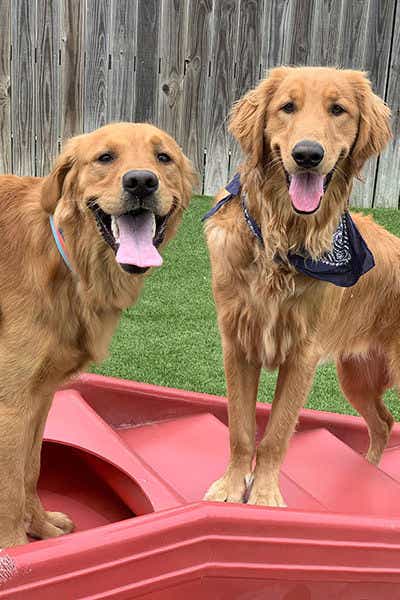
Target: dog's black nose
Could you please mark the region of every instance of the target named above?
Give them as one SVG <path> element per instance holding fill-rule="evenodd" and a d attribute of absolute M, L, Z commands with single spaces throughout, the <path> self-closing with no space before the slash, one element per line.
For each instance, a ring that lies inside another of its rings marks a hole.
<path fill-rule="evenodd" d="M 152 171 L 144 170 L 130 170 L 123 175 L 122 180 L 122 184 L 124 189 L 138 198 L 143 198 L 153 193 L 157 190 L 159 183 L 157 176 Z"/>
<path fill-rule="evenodd" d="M 324 149 L 318 142 L 306 140 L 304 140 L 297 143 L 294 147 L 292 151 L 292 156 L 296 163 L 300 166 L 304 168 L 311 168 L 317 166 L 322 160 L 324 156 Z"/>

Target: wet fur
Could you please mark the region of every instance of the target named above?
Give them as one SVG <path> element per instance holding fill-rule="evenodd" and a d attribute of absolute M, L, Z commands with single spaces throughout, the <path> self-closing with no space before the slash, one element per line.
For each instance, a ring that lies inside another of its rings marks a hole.
<path fill-rule="evenodd" d="M 45 422 L 54 392 L 59 385 L 92 362 L 104 359 L 122 310 L 136 302 L 144 281 L 144 275 L 129 275 L 120 268 L 110 247 L 104 242 L 97 229 L 93 215 L 87 206 L 88 199 L 95 195 L 102 206 L 111 210 L 121 203 L 121 176 L 130 169 L 147 168 L 157 173 L 160 183 L 158 201 L 165 214 L 176 203 L 177 209 L 169 221 L 165 243 L 173 236 L 181 219 L 182 212 L 188 204 L 194 180 L 192 167 L 175 142 L 163 132 L 147 124 L 115 124 L 68 141 L 51 174 L 45 178 L 0 176 L 0 229 L 1 233 L 0 304 L 0 371 L 2 375 L 0 414 L 0 547 L 26 543 L 27 533 L 40 538 L 53 537 L 71 531 L 73 525 L 67 515 L 45 512 L 35 491 L 40 468 L 40 452 Z M 68 253 L 75 273 L 68 270 L 58 252 L 48 224 L 50 212 L 64 233 Z M 109 165 L 98 166 L 96 155 L 111 148 L 118 153 L 118 159 Z M 156 147 L 170 154 L 174 161 L 169 165 L 158 164 L 155 157 Z"/>
<path fill-rule="evenodd" d="M 256 455 L 252 489 L 248 490 L 250 503 L 284 506 L 278 483 L 280 467 L 301 408 L 306 400 L 318 362 L 330 359 L 336 361 L 340 381 L 344 394 L 365 419 L 369 428 L 370 442 L 367 459 L 377 464 L 386 445 L 394 419 L 383 404 L 382 394 L 387 387 L 400 383 L 400 346 L 398 331 L 400 320 L 400 240 L 375 223 L 372 218 L 354 214 L 354 221 L 375 256 L 376 267 L 350 288 L 341 288 L 298 274 L 287 261 L 288 252 L 304 247 L 313 258 L 331 249 L 333 235 L 340 216 L 347 207 L 353 181 L 368 158 L 381 153 L 390 136 L 388 108 L 373 92 L 364 73 L 322 68 L 283 68 L 273 69 L 268 77 L 234 106 L 230 122 L 231 131 L 241 145 L 245 158 L 240 170 L 250 212 L 261 226 L 265 248 L 252 236 L 242 216 L 239 199 L 234 200 L 207 222 L 206 233 L 212 268 L 213 289 L 222 341 L 229 406 L 231 457 L 226 473 L 210 487 L 206 499 L 242 502 L 246 492 L 245 480 L 253 470 L 253 460 Z M 325 148 L 326 161 L 338 165 L 318 211 L 313 215 L 299 216 L 292 209 L 283 165 L 290 167 L 290 148 L 302 138 L 318 140 Z M 256 451 L 254 414 L 260 368 L 279 369 L 271 417 L 264 436 Z M 331 94 L 332 82 L 338 85 L 350 111 L 339 132 L 325 109 L 318 114 L 318 99 L 307 111 L 307 94 L 312 88 L 323 106 L 324 94 Z M 294 121 L 283 121 L 278 113 L 279 97 L 285 86 L 295 94 L 303 108 Z"/>

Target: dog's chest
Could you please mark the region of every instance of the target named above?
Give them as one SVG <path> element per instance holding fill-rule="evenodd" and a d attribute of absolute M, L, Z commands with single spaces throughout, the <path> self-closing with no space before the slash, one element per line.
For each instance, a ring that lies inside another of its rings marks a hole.
<path fill-rule="evenodd" d="M 240 292 L 237 296 L 237 302 L 234 313 L 231 317 L 231 321 L 234 332 L 248 359 L 261 364 L 268 369 L 276 369 L 283 363 L 291 350 L 310 334 L 310 305 L 307 297 L 309 293 L 304 284 L 304 278 L 295 276 L 288 278 L 287 273 L 277 271 L 266 273 L 265 269 L 261 269 L 251 274 L 247 279 L 246 285 L 240 286 Z"/>

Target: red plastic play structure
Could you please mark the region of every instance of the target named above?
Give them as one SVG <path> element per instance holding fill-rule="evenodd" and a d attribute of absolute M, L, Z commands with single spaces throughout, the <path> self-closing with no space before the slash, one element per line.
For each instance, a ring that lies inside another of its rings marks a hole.
<path fill-rule="evenodd" d="M 275 509 L 234 504 L 207 503 L 200 501 L 210 483 L 224 471 L 228 457 L 227 405 L 223 398 L 88 375 L 56 394 L 45 435 L 40 493 L 46 509 L 67 511 L 76 523 L 76 532 L 65 537 L 37 542 L 0 552 L 0 598 L 18 600 L 132 599 L 161 600 L 316 600 L 395 600 L 400 598 L 400 426 L 396 426 L 379 470 L 362 458 L 368 442 L 366 427 L 360 419 L 304 410 L 284 464 L 281 485 L 288 509 Z M 271 407 L 259 404 L 257 411 L 258 431 L 263 431 Z"/>

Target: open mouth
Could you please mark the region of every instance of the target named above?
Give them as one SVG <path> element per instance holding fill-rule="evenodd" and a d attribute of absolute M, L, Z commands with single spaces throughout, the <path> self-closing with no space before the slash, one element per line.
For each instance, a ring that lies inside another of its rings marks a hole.
<path fill-rule="evenodd" d="M 314 213 L 319 209 L 322 198 L 328 187 L 334 172 L 334 167 L 326 176 L 318 174 L 312 171 L 307 171 L 291 175 L 285 170 L 286 177 L 288 185 L 289 193 L 294 211 L 299 214 L 305 214 L 309 215 Z"/>
<path fill-rule="evenodd" d="M 157 249 L 164 239 L 167 222 L 175 208 L 175 203 L 166 216 L 156 215 L 153 211 L 141 208 L 116 216 L 107 213 L 102 210 L 94 199 L 87 204 L 94 214 L 98 229 L 104 240 L 115 252 L 117 261 L 122 269 L 130 273 L 141 274 L 145 272 L 151 267 L 162 266 L 162 258 Z"/>

